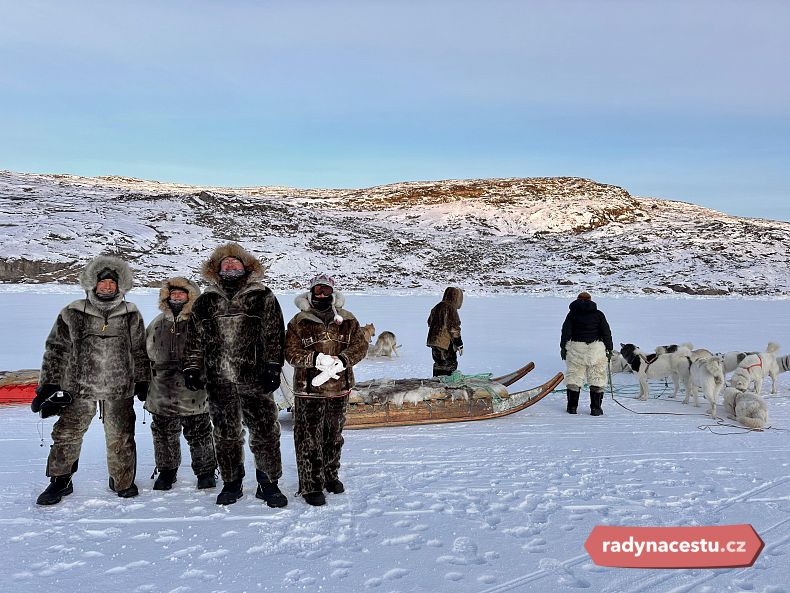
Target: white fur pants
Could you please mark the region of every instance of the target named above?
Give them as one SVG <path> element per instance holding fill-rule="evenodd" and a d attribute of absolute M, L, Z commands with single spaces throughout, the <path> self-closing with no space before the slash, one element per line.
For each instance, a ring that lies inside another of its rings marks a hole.
<path fill-rule="evenodd" d="M 580 389 L 585 383 L 602 388 L 607 384 L 607 364 L 606 351 L 603 342 L 597 341 L 589 344 L 581 342 L 567 341 L 566 346 L 566 359 L 567 371 L 565 379 L 566 386 L 575 389 Z"/>

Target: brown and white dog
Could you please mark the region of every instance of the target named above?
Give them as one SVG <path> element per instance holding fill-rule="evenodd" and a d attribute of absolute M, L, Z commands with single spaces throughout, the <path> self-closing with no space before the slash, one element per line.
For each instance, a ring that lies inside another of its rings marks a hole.
<path fill-rule="evenodd" d="M 375 327 L 373 323 L 369 323 L 361 327 L 361 329 L 366 339 L 368 344 L 372 344 L 372 339 L 375 334 Z"/>

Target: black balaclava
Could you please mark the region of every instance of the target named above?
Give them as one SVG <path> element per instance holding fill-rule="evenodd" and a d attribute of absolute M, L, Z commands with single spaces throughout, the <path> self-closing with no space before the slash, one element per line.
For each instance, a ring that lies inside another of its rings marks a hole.
<path fill-rule="evenodd" d="M 244 270 L 228 270 L 222 271 L 221 268 L 218 272 L 222 286 L 227 292 L 232 294 L 239 290 L 239 289 L 244 282 L 248 273 L 246 266 Z M 234 257 L 233 257 L 233 259 L 239 259 Z"/>
<path fill-rule="evenodd" d="M 116 291 L 111 295 L 102 295 L 98 294 L 95 287 L 93 291 L 95 295 L 100 301 L 109 302 L 114 300 L 118 294 L 118 285 L 119 277 L 117 272 L 111 268 L 105 267 L 97 274 L 97 285 L 100 281 L 110 279 L 114 281 L 116 285 Z"/>

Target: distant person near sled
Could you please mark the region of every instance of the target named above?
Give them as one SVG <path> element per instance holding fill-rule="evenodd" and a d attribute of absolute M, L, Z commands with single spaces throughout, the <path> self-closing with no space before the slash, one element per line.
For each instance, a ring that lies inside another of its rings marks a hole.
<path fill-rule="evenodd" d="M 146 347 L 152 366 L 152 377 L 151 386 L 144 406 L 152 415 L 151 430 L 153 438 L 154 455 L 158 476 L 153 486 L 153 490 L 170 490 L 176 479 L 181 460 L 180 438 L 182 430 L 190 449 L 192 470 L 197 477 L 197 489 L 212 488 L 216 486 L 215 471 L 217 467 L 206 393 L 203 388 L 193 392 L 185 386 L 183 369 L 183 355 L 186 344 L 189 319 L 195 301 L 200 294 L 200 290 L 195 283 L 183 277 L 173 277 L 164 282 L 159 293 L 159 308 L 161 312 L 149 325 L 146 331 Z"/>
<path fill-rule="evenodd" d="M 610 327 L 603 312 L 598 310 L 589 293 L 583 291 L 569 306 L 570 310 L 563 324 L 560 345 L 562 359 L 566 361 L 567 368 L 566 379 L 567 403 L 567 413 L 576 414 L 580 392 L 585 382 L 590 385 L 591 415 L 598 416 L 603 414 L 602 407 L 604 388 L 607 382 L 608 361 L 611 357 L 613 345 Z"/>
<path fill-rule="evenodd" d="M 431 348 L 433 360 L 433 376 L 451 375 L 458 367 L 457 355 L 463 355 L 463 343 L 461 335 L 461 323 L 458 311 L 461 307 L 463 302 L 463 290 L 456 287 L 448 287 L 445 291 L 441 302 L 432 308 L 427 321 L 429 328 L 426 345 Z"/>
<path fill-rule="evenodd" d="M 229 243 L 215 249 L 202 268 L 202 275 L 212 284 L 196 300 L 191 311 L 184 364 L 185 386 L 196 393 L 206 385 L 217 460 L 224 485 L 215 502 L 220 505 L 234 504 L 243 496 L 244 460 L 244 424 L 250 432 L 249 445 L 255 460 L 257 486 L 256 497 L 264 500 L 269 507 L 285 507 L 288 501 L 277 485 L 282 473 L 278 411 L 273 394 L 280 384 L 280 374 L 283 362 L 284 326 L 281 309 L 273 292 L 260 281 L 265 271 L 260 261 L 236 243 Z"/>
<path fill-rule="evenodd" d="M 349 392 L 355 383 L 353 367 L 367 355 L 368 341 L 356 318 L 344 308 L 344 295 L 335 289 L 335 280 L 324 273 L 310 280 L 309 292 L 296 296 L 295 303 L 300 312 L 289 322 L 286 332 L 286 359 L 294 368 L 294 435 L 300 491 L 306 503 L 315 506 L 326 504 L 324 490 L 336 494 L 344 492 L 344 485 L 339 478 L 341 452 L 344 441 L 342 433 L 345 422 Z"/>
<path fill-rule="evenodd" d="M 51 483 L 36 501 L 40 505 L 52 505 L 73 492 L 72 477 L 77 470 L 84 435 L 96 413 L 97 403 L 104 428 L 110 488 L 123 498 L 135 497 L 139 491 L 135 484 L 136 458 L 134 396 L 145 400 L 150 376 L 150 367 L 145 347 L 145 329 L 142 317 L 135 305 L 125 300 L 125 294 L 132 288 L 133 276 L 127 263 L 115 257 L 99 256 L 89 262 L 80 275 L 80 284 L 86 292 L 86 298 L 74 301 L 60 312 L 46 341 L 38 388 L 30 409 L 44 416 L 60 415 L 52 430 L 52 443 L 47 462 L 47 474 Z"/>

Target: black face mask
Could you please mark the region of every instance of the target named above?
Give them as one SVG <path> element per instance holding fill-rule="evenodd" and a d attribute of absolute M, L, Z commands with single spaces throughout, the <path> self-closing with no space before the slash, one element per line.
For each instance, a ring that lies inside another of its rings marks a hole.
<path fill-rule="evenodd" d="M 246 271 L 242 270 L 226 270 L 224 271 L 220 271 L 219 275 L 222 280 L 226 282 L 237 282 L 246 275 Z"/>
<path fill-rule="evenodd" d="M 176 317 L 181 311 L 186 303 L 185 301 L 178 301 L 168 300 L 169 307 Z"/>
<path fill-rule="evenodd" d="M 111 294 L 100 294 L 95 291 L 94 292 L 94 293 L 98 300 L 105 302 L 109 302 L 114 300 L 118 295 L 118 294 L 117 290 L 115 293 Z"/>
<path fill-rule="evenodd" d="M 324 311 L 328 310 L 331 306 L 332 302 L 332 297 L 324 298 L 318 298 L 314 296 L 311 299 L 311 303 L 314 308 L 319 311 Z"/>

